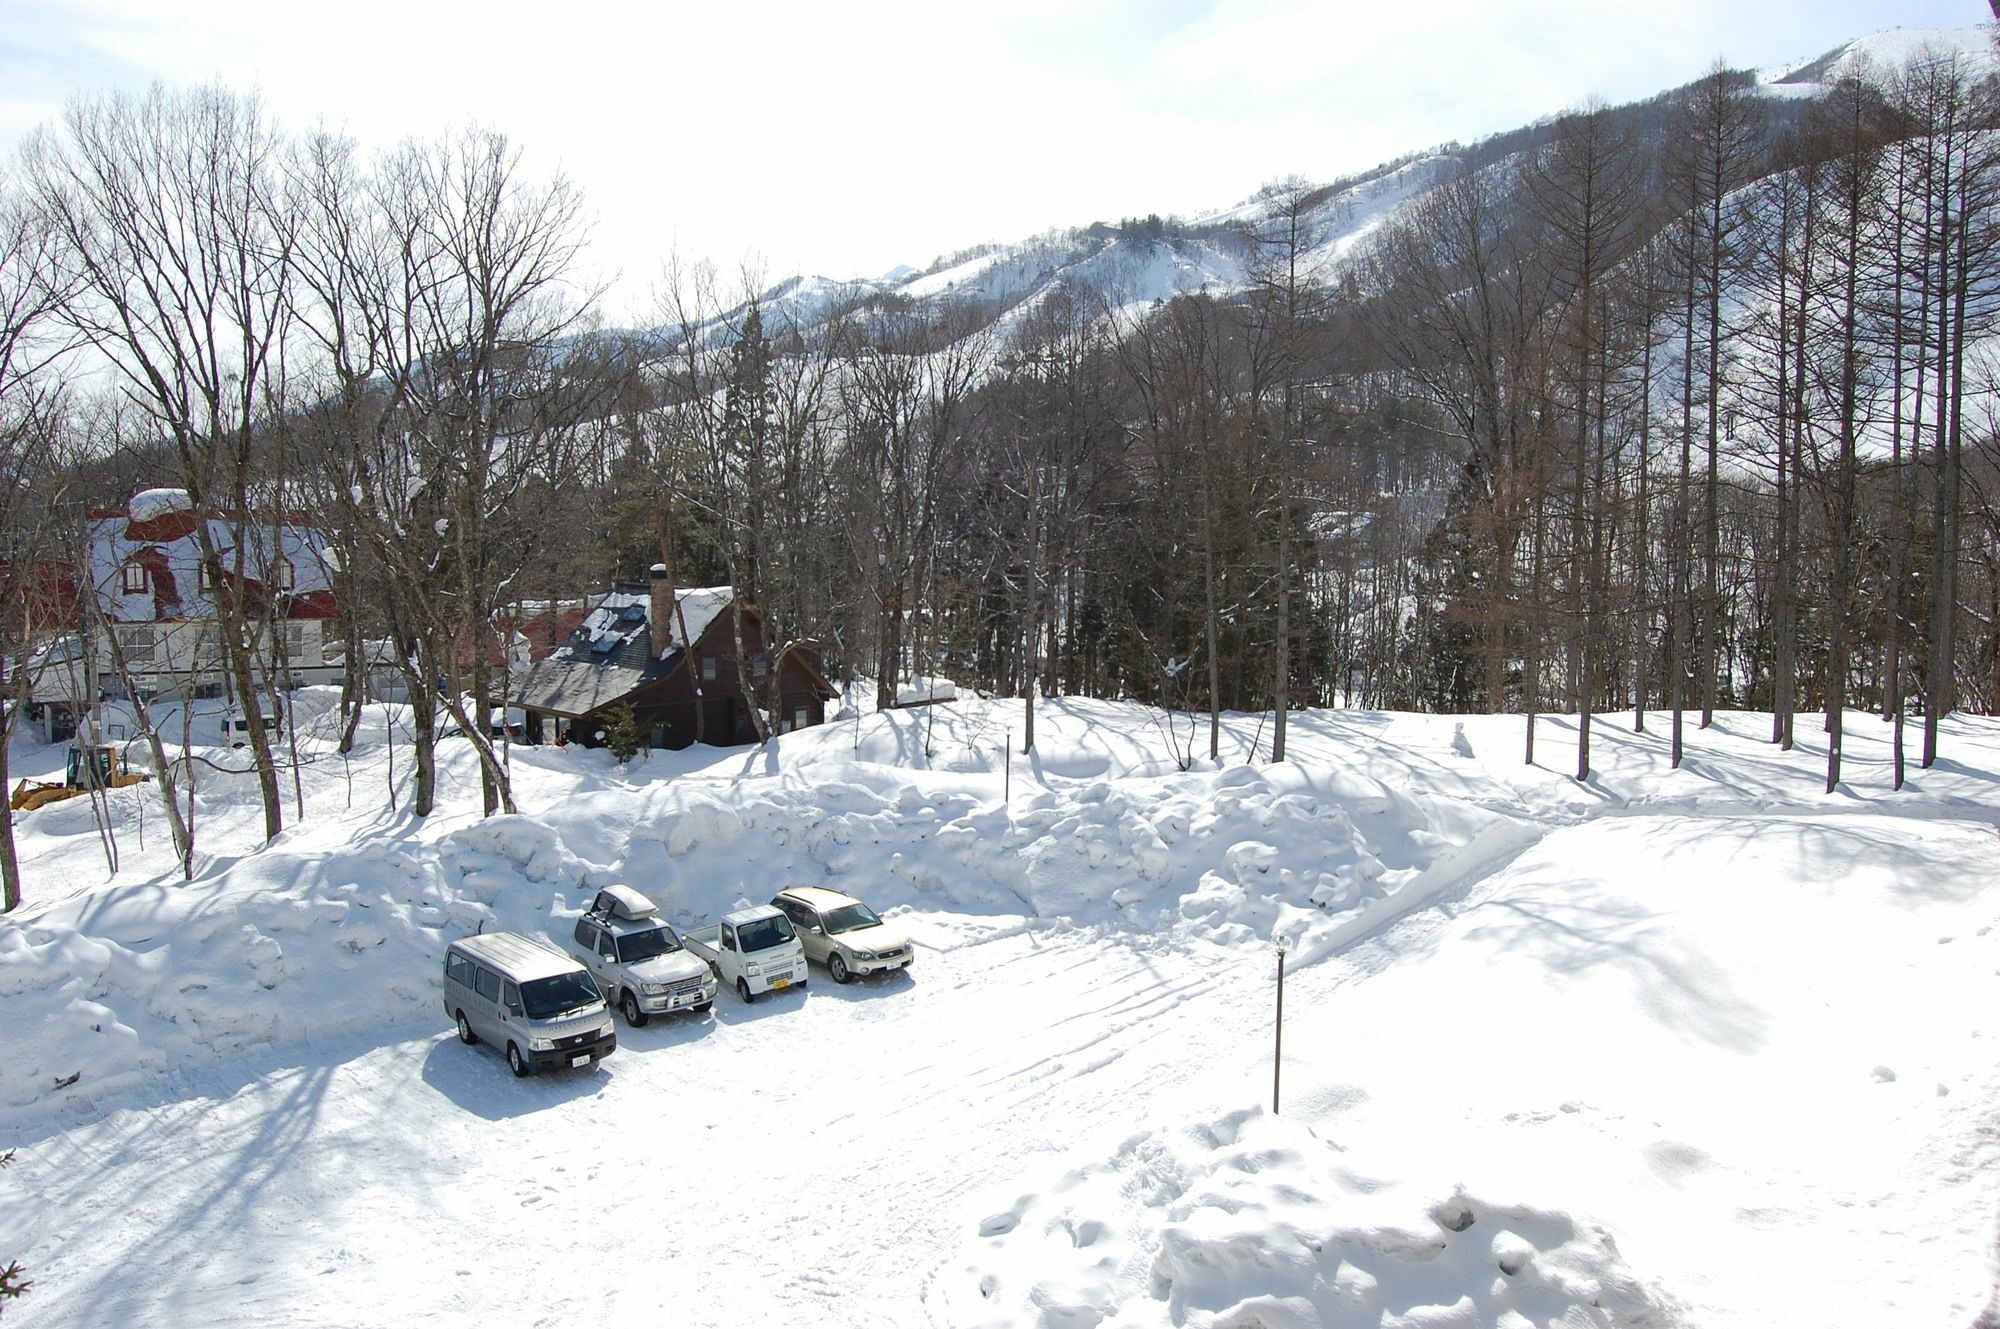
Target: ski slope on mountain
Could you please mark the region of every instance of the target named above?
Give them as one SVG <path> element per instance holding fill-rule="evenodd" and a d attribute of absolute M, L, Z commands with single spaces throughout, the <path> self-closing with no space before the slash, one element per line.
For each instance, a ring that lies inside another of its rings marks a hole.
<path fill-rule="evenodd" d="M 0 1146 L 20 1149 L 0 1183 L 0 1249 L 37 1279 L 21 1318 L 42 1325 L 558 1324 L 610 1316 L 699 1326 L 856 1319 L 883 1325 L 1961 1325 L 1992 1314 L 2000 1205 L 2000 927 L 2000 723 L 1951 719 L 1942 762 L 1890 793 L 1885 726 L 1851 715 L 1847 787 L 1818 793 L 1819 752 L 1772 750 L 1766 717 L 1724 714 L 1673 772 L 1661 736 L 1601 726 L 1591 782 L 1520 764 L 1521 719 L 1333 712 L 1295 714 L 1285 765 L 1264 763 L 1269 717 L 1227 717 L 1220 761 L 1179 768 L 1190 719 L 1109 702 L 1045 702 L 1034 755 L 1018 755 L 1019 705 L 965 698 L 951 705 L 846 719 L 753 749 L 658 755 L 624 768 L 581 748 L 513 750 L 521 815 L 482 821 L 458 793 L 424 824 L 386 806 L 393 713 L 376 708 L 351 763 L 307 737 L 303 817 L 267 848 L 248 777 L 209 782 L 198 800 L 201 871 L 178 884 L 145 787 L 110 795 L 121 865 L 111 881 L 87 799 L 22 819 L 30 903 L 0 924 L 0 991 L 11 1029 L 0 1077 Z M 494 926 L 561 935 L 594 888 L 635 883 L 683 924 L 803 881 L 853 890 L 914 936 L 920 955 L 910 976 L 801 990 L 619 1032 L 620 1050 L 598 1069 L 515 1082 L 492 1049 L 458 1044 L 439 1003 L 438 962 L 450 938 Z M 1274 936 L 1289 940 L 1281 1113 L 1270 1113 Z M 1543 762 L 1561 764 L 1570 725 L 1542 722 Z M 470 789 L 468 752 L 446 745 L 453 791 Z M 61 754 L 16 747 L 21 770 Z"/>

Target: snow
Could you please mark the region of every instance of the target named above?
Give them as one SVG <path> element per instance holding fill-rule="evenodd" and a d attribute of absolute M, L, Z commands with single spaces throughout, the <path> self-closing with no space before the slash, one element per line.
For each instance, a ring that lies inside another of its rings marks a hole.
<path fill-rule="evenodd" d="M 1916 56 L 1932 54 L 1967 57 L 1978 67 L 1989 68 L 1995 64 L 1993 29 L 1985 26 L 1956 28 L 1896 28 L 1883 30 L 1855 40 L 1832 52 L 1760 73 L 1760 82 L 1769 89 L 1783 85 L 1826 86 L 1850 74 L 1878 77 L 1897 70 Z"/>
<path fill-rule="evenodd" d="M 906 706 L 957 699 L 957 689 L 954 681 L 942 678 L 919 676 L 913 676 L 898 681 L 896 692 L 896 706 Z"/>
<path fill-rule="evenodd" d="M 89 518 L 88 572 L 104 614 L 116 622 L 141 622 L 214 618 L 213 594 L 202 587 L 200 540 L 192 530 L 169 540 L 133 539 L 126 513 Z M 237 550 L 235 525 L 229 521 L 207 518 L 208 536 L 228 570 L 261 580 L 281 558 L 292 567 L 292 596 L 301 597 L 329 589 L 323 534 L 314 528 L 288 524 L 274 532 L 267 522 L 251 522 L 246 527 L 247 548 Z M 144 522 L 186 507 L 184 490 L 147 490 L 135 495 L 128 509 L 131 521 Z M 127 591 L 121 574 L 126 564 L 142 553 L 154 558 L 170 579 L 173 599 L 163 607 L 159 598 L 165 590 L 150 569 L 146 590 Z"/>
<path fill-rule="evenodd" d="M 192 511 L 193 507 L 191 496 L 185 489 L 155 488 L 141 491 L 133 495 L 128 506 L 130 520 L 143 523 L 150 522 L 171 514 Z"/>
<path fill-rule="evenodd" d="M 333 752 L 332 693 L 310 689 L 294 704 L 306 814 L 265 847 L 253 776 L 203 770 L 196 879 L 180 883 L 150 785 L 108 795 L 120 866 L 110 878 L 90 799 L 67 800 L 20 818 L 28 904 L 0 923 L 0 990 L 10 1033 L 0 1068 L 0 1143 L 20 1150 L 0 1182 L 0 1250 L 37 1280 L 19 1312 L 38 1325 L 528 1323 L 660 1314 L 659 1277 L 671 1277 L 675 1324 L 818 1323 L 840 1316 L 889 1325 L 1969 1326 L 1995 1296 L 2000 900 L 1993 887 L 2000 721 L 1948 718 L 1941 762 L 1889 791 L 1886 726 L 1850 715 L 1846 787 L 1819 793 L 1823 748 L 1771 749 L 1766 716 L 1723 714 L 1670 770 L 1660 715 L 1645 735 L 1602 724 L 1592 781 L 1564 777 L 1572 722 L 1544 720 L 1537 767 L 1522 767 L 1519 717 L 1294 712 L 1285 764 L 1268 764 L 1269 716 L 1225 716 L 1221 756 L 1180 770 L 1159 713 L 1118 702 L 1040 701 L 1035 753 L 1020 753 L 1020 706 L 961 695 L 953 706 L 857 715 L 753 748 L 652 754 L 625 767 L 580 747 L 511 749 L 520 815 L 480 819 L 470 745 L 445 743 L 446 803 L 422 823 L 407 814 L 408 749 L 388 756 L 399 708 L 370 706 L 350 760 Z M 438 998 L 443 947 L 481 927 L 564 937 L 599 888 L 640 889 L 679 927 L 797 884 L 826 884 L 864 897 L 919 946 L 909 975 L 795 991 L 619 1031 L 620 1050 L 596 1070 L 515 1082 L 492 1050 L 457 1044 Z M 1270 1111 L 1274 937 L 1288 939 L 1281 1112 Z M 15 742 L 18 774 L 59 770 L 62 751 Z"/>

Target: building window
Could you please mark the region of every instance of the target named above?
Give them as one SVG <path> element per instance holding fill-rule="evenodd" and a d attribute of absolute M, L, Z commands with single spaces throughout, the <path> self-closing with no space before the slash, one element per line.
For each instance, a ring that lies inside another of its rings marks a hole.
<path fill-rule="evenodd" d="M 148 584 L 147 573 L 143 566 L 135 562 L 127 562 L 121 568 L 121 590 L 125 593 L 145 593 Z"/>
<path fill-rule="evenodd" d="M 205 560 L 197 562 L 197 586 L 199 591 L 203 593 L 211 593 L 214 589 L 214 580 L 209 563 Z"/>
<path fill-rule="evenodd" d="M 120 629 L 120 642 L 127 666 L 152 665 L 156 658 L 155 636 L 152 625 L 132 625 Z"/>
<path fill-rule="evenodd" d="M 200 627 L 193 646 L 192 657 L 193 664 L 198 667 L 220 665 L 224 659 L 219 625 L 208 623 Z"/>
<path fill-rule="evenodd" d="M 752 672 L 754 677 L 763 678 L 768 672 L 768 661 L 765 653 L 759 652 L 753 656 Z"/>
<path fill-rule="evenodd" d="M 284 591 L 293 591 L 295 583 L 293 566 L 289 560 L 281 558 L 274 563 L 271 572 L 271 584 L 276 589 Z"/>
<path fill-rule="evenodd" d="M 300 622 L 285 622 L 280 625 L 284 655 L 288 661 L 298 662 L 304 659 L 304 625 Z"/>
<path fill-rule="evenodd" d="M 714 682 L 717 678 L 717 660 L 712 657 L 704 657 L 701 663 L 701 676 L 704 682 Z"/>

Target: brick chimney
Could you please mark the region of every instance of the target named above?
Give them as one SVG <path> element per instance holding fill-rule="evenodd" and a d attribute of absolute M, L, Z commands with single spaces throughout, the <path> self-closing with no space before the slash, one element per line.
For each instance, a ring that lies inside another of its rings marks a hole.
<path fill-rule="evenodd" d="M 654 563 L 650 570 L 650 602 L 648 618 L 650 633 L 651 654 L 656 659 L 664 657 L 673 643 L 672 623 L 675 606 L 675 595 L 671 573 L 665 563 Z"/>

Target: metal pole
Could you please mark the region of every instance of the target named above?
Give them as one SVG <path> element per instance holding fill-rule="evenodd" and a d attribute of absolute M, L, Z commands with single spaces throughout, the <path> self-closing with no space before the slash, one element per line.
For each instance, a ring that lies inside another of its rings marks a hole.
<path fill-rule="evenodd" d="M 1276 1019 L 1274 1027 L 1273 1106 L 1273 1114 L 1277 1115 L 1279 1111 L 1280 1082 L 1282 1046 L 1283 997 L 1286 951 L 1282 941 L 1278 948 Z"/>
<path fill-rule="evenodd" d="M 1005 731 L 1003 791 L 1003 803 L 1011 800 L 1011 727 Z"/>

